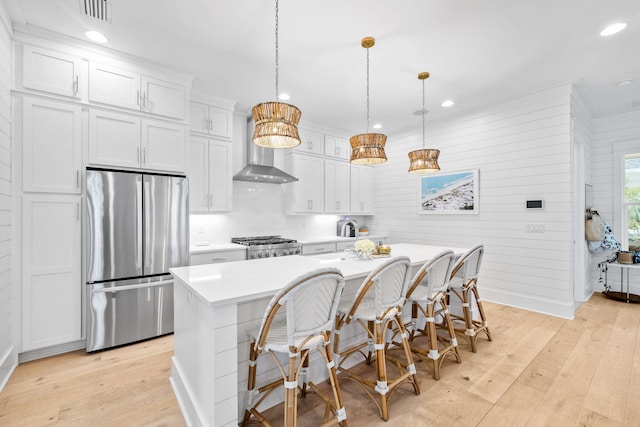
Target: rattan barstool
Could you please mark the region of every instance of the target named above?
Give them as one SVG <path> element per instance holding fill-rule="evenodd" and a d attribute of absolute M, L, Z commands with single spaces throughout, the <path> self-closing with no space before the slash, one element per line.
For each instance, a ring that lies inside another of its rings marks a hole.
<path fill-rule="evenodd" d="M 369 398 L 375 403 L 379 410 L 381 418 L 386 421 L 389 417 L 388 403 L 393 393 L 399 385 L 406 383 L 411 384 L 416 395 L 420 392 L 408 338 L 402 319 L 402 311 L 409 282 L 410 260 L 404 256 L 390 259 L 369 274 L 358 290 L 352 302 L 348 301 L 340 305 L 334 333 L 334 355 L 340 373 L 360 384 Z M 340 333 L 344 326 L 353 323 L 360 325 L 366 334 L 357 334 L 347 340 L 349 347 L 341 350 Z M 360 355 L 369 364 L 375 359 L 375 379 L 367 378 L 359 372 L 361 367 L 356 365 L 359 360 L 350 357 Z M 395 378 L 389 379 L 387 373 L 387 362 L 396 367 L 398 374 Z M 402 338 L 398 348 L 390 344 L 393 332 Z M 401 350 L 404 354 L 401 360 L 391 356 L 390 350 Z"/>
<path fill-rule="evenodd" d="M 407 294 L 407 302 L 411 304 L 412 318 L 410 329 L 410 343 L 412 351 L 424 361 L 433 363 L 433 376 L 435 380 L 440 380 L 440 369 L 446 355 L 453 355 L 457 363 L 461 363 L 456 336 L 446 301 L 446 293 L 455 259 L 454 251 L 444 251 L 425 263 L 414 276 Z M 417 346 L 420 337 L 428 338 L 428 348 Z M 437 330 L 443 330 L 448 336 L 438 335 Z M 440 319 L 436 325 L 436 318 Z"/>
<path fill-rule="evenodd" d="M 461 302 L 462 306 L 463 315 L 450 314 L 452 318 L 460 320 L 464 322 L 464 328 L 456 328 L 456 332 L 461 333 L 468 337 L 472 352 L 477 352 L 477 346 L 476 341 L 479 333 L 485 333 L 489 341 L 492 340 L 489 329 L 489 325 L 482 304 L 477 287 L 477 283 L 484 252 L 484 246 L 479 244 L 469 250 L 459 258 L 453 267 L 449 284 L 449 299 L 453 294 Z M 476 305 L 480 319 L 474 319 L 471 310 L 471 303 Z M 470 301 L 473 295 L 473 302 Z"/>
<path fill-rule="evenodd" d="M 344 427 L 348 425 L 330 345 L 332 332 L 339 302 L 344 286 L 344 278 L 337 268 L 325 268 L 310 272 L 291 281 L 274 296 L 266 309 L 260 328 L 252 338 L 250 349 L 247 402 L 242 425 L 254 423 L 270 426 L 271 424 L 257 408 L 274 391 L 284 386 L 284 425 L 290 427 L 297 425 L 297 402 L 298 390 L 302 397 L 306 397 L 308 387 L 325 401 L 324 426 L 339 424 Z M 309 356 L 312 349 L 317 349 L 323 358 L 327 368 L 333 396 L 329 396 L 308 379 Z M 280 372 L 282 378 L 260 387 L 256 383 L 257 364 L 260 355 L 270 354 Z M 281 308 L 284 308 L 284 319 L 275 318 Z M 281 362 L 277 354 L 286 356 L 289 362 Z"/>

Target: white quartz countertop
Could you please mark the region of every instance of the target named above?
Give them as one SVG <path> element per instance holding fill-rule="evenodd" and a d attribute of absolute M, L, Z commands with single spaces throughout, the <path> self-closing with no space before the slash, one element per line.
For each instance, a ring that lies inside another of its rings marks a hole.
<path fill-rule="evenodd" d="M 220 244 L 193 245 L 190 246 L 190 254 L 208 252 L 213 252 L 235 250 L 247 250 L 247 246 L 237 244 L 233 243 L 222 243 Z"/>
<path fill-rule="evenodd" d="M 338 267 L 347 280 L 363 277 L 389 258 L 376 258 L 369 260 L 361 260 L 344 253 L 333 253 L 315 256 L 303 256 L 299 255 L 242 261 L 174 268 L 170 270 L 174 277 L 181 282 L 199 298 L 209 305 L 214 306 L 253 300 L 273 295 L 295 277 L 316 269 L 326 267 Z M 468 249 L 437 246 L 399 243 L 391 245 L 391 256 L 408 256 L 413 265 L 420 265 L 444 250 L 450 249 L 460 256 Z"/>

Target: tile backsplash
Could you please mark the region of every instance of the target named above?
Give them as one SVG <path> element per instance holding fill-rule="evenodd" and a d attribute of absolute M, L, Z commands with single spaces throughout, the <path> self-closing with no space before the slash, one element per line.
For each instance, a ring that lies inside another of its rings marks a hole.
<path fill-rule="evenodd" d="M 190 236 L 192 245 L 197 242 L 222 243 L 229 243 L 232 237 L 271 235 L 278 235 L 299 240 L 336 235 L 336 223 L 343 216 L 335 215 L 286 215 L 284 207 L 284 185 L 233 181 L 233 203 L 232 212 L 217 214 L 190 214 Z M 352 217 L 362 224 L 365 217 Z"/>

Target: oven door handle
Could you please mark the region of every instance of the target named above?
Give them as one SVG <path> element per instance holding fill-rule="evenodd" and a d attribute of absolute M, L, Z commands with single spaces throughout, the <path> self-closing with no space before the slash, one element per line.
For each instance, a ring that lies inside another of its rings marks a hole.
<path fill-rule="evenodd" d="M 113 293 L 117 292 L 143 288 L 148 288 L 172 284 L 175 282 L 172 280 L 162 280 L 162 281 L 142 283 L 138 284 L 130 285 L 126 285 L 117 287 L 99 288 L 98 289 L 92 288 L 96 285 L 91 285 L 91 293 L 106 293 L 110 292 Z"/>

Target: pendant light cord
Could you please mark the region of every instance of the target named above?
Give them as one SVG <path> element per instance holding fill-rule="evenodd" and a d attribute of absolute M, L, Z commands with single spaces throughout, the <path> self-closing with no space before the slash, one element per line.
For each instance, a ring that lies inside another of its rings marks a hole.
<path fill-rule="evenodd" d="M 278 100 L 279 94 L 279 61 L 278 57 L 279 51 L 279 22 L 278 15 L 279 9 L 278 4 L 278 0 L 276 0 L 275 3 L 275 99 Z"/>
<path fill-rule="evenodd" d="M 366 133 L 369 133 L 370 119 L 370 112 L 369 107 L 370 103 L 369 80 L 369 48 L 367 48 L 366 51 L 367 52 L 366 59 L 366 102 L 367 120 Z"/>
<path fill-rule="evenodd" d="M 423 148 L 424 150 L 426 146 L 425 139 L 425 118 L 426 114 L 425 103 L 425 81 L 423 78 L 422 83 L 422 136 Z"/>

